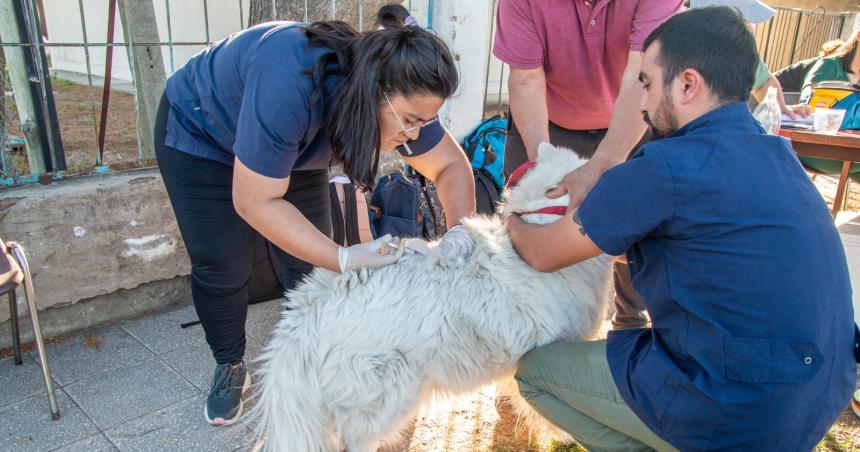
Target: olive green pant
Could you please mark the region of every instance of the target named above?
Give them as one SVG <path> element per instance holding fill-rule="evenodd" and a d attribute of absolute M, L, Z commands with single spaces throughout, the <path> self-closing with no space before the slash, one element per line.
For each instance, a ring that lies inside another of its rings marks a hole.
<path fill-rule="evenodd" d="M 543 417 L 572 436 L 583 446 L 592 451 L 671 451 L 675 449 L 650 430 L 634 413 L 624 401 L 617 389 L 608 366 L 605 340 L 577 342 L 559 342 L 533 350 L 522 359 L 516 377 L 520 393 Z"/>

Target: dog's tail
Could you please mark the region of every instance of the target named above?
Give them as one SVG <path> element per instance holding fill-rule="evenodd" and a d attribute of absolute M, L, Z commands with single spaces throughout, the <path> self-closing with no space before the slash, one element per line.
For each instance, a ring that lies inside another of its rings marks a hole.
<path fill-rule="evenodd" d="M 260 365 L 255 393 L 257 399 L 248 421 L 257 423 L 255 427 L 258 444 L 263 451 L 318 452 L 338 451 L 338 446 L 322 401 L 314 346 L 310 343 L 308 335 L 301 332 L 301 327 L 295 329 L 286 318 L 279 323 L 269 344 L 257 361 Z"/>

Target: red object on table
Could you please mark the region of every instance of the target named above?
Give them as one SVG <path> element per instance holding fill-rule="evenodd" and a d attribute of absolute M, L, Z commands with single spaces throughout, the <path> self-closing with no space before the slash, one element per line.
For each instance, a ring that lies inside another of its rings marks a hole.
<path fill-rule="evenodd" d="M 849 170 L 853 162 L 860 162 L 860 133 L 841 131 L 836 134 L 826 134 L 803 130 L 781 129 L 779 135 L 790 140 L 793 148 L 798 155 L 814 157 L 843 161 L 842 167 L 831 214 L 835 217 L 839 210 L 846 193 Z"/>

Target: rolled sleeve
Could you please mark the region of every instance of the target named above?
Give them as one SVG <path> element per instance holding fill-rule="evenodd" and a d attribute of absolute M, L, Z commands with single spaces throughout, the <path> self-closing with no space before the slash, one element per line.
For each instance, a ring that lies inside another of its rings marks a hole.
<path fill-rule="evenodd" d="M 682 4 L 682 0 L 644 0 L 639 2 L 634 15 L 630 39 L 630 51 L 642 51 L 643 44 L 648 35 L 656 28 L 675 14 L 680 11 Z"/>
<path fill-rule="evenodd" d="M 545 52 L 543 40 L 537 30 L 532 14 L 530 0 L 501 0 L 498 7 L 496 33 L 493 51 L 494 55 L 514 69 L 534 69 L 543 65 Z"/>
<path fill-rule="evenodd" d="M 425 153 L 431 150 L 441 141 L 447 131 L 440 122 L 440 120 L 428 125 L 420 130 L 419 135 L 415 140 L 408 142 L 411 154 L 402 146 L 398 146 L 397 149 L 400 154 L 407 157 L 414 157 Z"/>
<path fill-rule="evenodd" d="M 284 178 L 289 176 L 298 156 L 299 143 L 309 127 L 308 94 L 305 81 L 277 65 L 264 61 L 250 68 L 245 84 L 233 149 L 236 158 L 253 171 L 264 176 L 275 178 Z"/>
<path fill-rule="evenodd" d="M 665 231 L 674 216 L 675 206 L 675 191 L 673 179 L 662 153 L 654 149 L 645 150 L 629 161 L 616 166 L 605 173 L 588 195 L 578 210 L 584 230 L 595 244 L 608 255 L 622 255 L 634 244 L 650 234 Z"/>

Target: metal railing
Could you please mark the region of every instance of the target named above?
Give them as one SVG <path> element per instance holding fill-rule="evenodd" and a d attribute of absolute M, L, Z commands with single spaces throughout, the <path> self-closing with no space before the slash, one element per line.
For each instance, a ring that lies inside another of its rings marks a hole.
<path fill-rule="evenodd" d="M 759 53 L 773 72 L 799 61 L 817 56 L 822 45 L 828 41 L 839 39 L 846 24 L 846 19 L 850 15 L 845 13 L 836 14 L 828 13 L 824 8 L 808 11 L 778 8 L 774 17 L 767 22 L 756 27 L 755 35 L 758 45 Z"/>
<path fill-rule="evenodd" d="M 122 39 L 118 43 L 114 41 L 115 22 L 118 14 L 117 7 L 117 0 L 98 1 L 80 0 L 76 2 L 82 40 L 64 42 L 42 41 L 48 30 L 42 30 L 39 24 L 47 22 L 45 17 L 36 17 L 36 0 L 0 0 L 18 2 L 27 13 L 24 28 L 28 31 L 21 41 L 11 41 L 0 35 L 0 47 L 6 52 L 13 52 L 17 49 L 27 49 L 35 61 L 36 72 L 28 74 L 29 81 L 38 86 L 42 93 L 41 99 L 43 103 L 49 101 L 48 90 L 53 95 L 62 90 L 46 71 L 41 70 L 46 65 L 47 48 L 83 48 L 84 54 L 92 129 L 95 140 L 99 143 L 98 149 L 77 149 L 66 146 L 55 149 L 61 141 L 50 136 L 52 130 L 59 129 L 64 118 L 48 116 L 49 108 L 44 104 L 39 119 L 45 125 L 44 130 L 49 138 L 45 141 L 53 159 L 42 167 L 32 161 L 24 162 L 20 155 L 22 148 L 21 144 L 28 145 L 30 140 L 12 108 L 10 95 L 4 86 L 4 102 L 0 114 L 0 163 L 2 167 L 2 185 L 11 185 L 35 182 L 41 177 L 44 181 L 46 169 L 52 178 L 62 178 L 70 173 L 63 161 L 71 153 L 92 155 L 89 164 L 78 164 L 75 169 L 82 172 L 89 170 L 104 172 L 111 170 L 113 164 L 120 168 L 132 166 L 146 166 L 154 164 L 154 160 L 145 158 L 142 151 L 140 133 L 136 137 L 138 151 L 136 161 L 104 162 L 108 107 L 110 104 L 113 48 L 168 48 L 170 74 L 175 70 L 175 48 L 181 46 L 205 47 L 211 43 L 210 33 L 209 0 L 201 0 L 203 11 L 203 40 L 173 40 L 173 24 L 171 18 L 171 0 L 163 0 L 166 19 L 167 40 L 132 42 Z M 95 13 L 95 8 L 106 4 L 109 9 L 107 20 L 107 39 L 103 42 L 90 42 L 87 15 Z M 101 47 L 105 52 L 105 72 L 103 76 L 103 94 L 100 108 L 96 105 L 93 63 L 90 50 Z M 234 29 L 242 29 L 245 24 L 245 5 L 249 0 L 235 0 L 239 18 Z M 141 101 L 135 92 L 134 105 L 138 105 Z M 128 58 L 130 70 L 134 63 L 134 58 Z M 13 137 L 18 130 L 24 137 Z M 136 82 L 132 69 L 132 83 Z M 96 113 L 101 110 L 100 119 Z M 154 4 L 162 0 L 152 0 Z"/>
<path fill-rule="evenodd" d="M 34 137 L 28 136 L 18 117 L 13 88 L 10 92 L 4 64 L 0 64 L 0 80 L 4 93 L 0 107 L 0 187 L 62 178 L 76 173 L 99 172 L 155 165 L 151 153 L 146 152 L 140 130 L 136 134 L 137 152 L 134 158 L 109 157 L 111 148 L 105 137 L 108 126 L 115 115 L 139 114 L 138 106 L 143 102 L 139 89 L 134 90 L 134 112 L 117 111 L 108 115 L 108 107 L 115 108 L 111 101 L 121 94 L 111 90 L 112 72 L 116 68 L 113 59 L 113 48 L 154 50 L 161 52 L 166 49 L 165 77 L 176 70 L 179 61 L 176 54 L 179 48 L 204 47 L 227 34 L 247 27 L 254 5 L 258 17 L 266 14 L 265 10 L 271 5 L 271 14 L 266 20 L 276 19 L 313 20 L 339 18 L 340 11 L 348 11 L 353 23 L 363 30 L 368 10 L 364 0 L 341 2 L 334 0 L 310 2 L 285 2 L 277 0 L 195 0 L 198 11 L 202 7 L 203 25 L 200 39 L 175 39 L 177 22 L 175 10 L 190 7 L 188 1 L 152 0 L 152 8 L 159 10 L 157 15 L 166 35 L 158 34 L 155 40 L 133 41 L 128 30 L 115 40 L 113 35 L 117 18 L 124 19 L 120 10 L 142 0 L 76 0 L 78 18 L 63 17 L 65 28 L 79 21 L 81 39 L 68 40 L 42 40 L 47 31 L 39 26 L 53 19 L 50 8 L 60 4 L 68 8 L 72 0 L 1 0 L 24 9 L 27 15 L 19 25 L 27 31 L 16 41 L 0 35 L 0 48 L 8 54 L 24 48 L 35 62 L 36 70 L 27 74 L 28 80 L 42 92 L 41 100 L 48 103 L 38 113 L 40 123 L 46 125 L 42 132 L 50 135 L 53 130 L 68 132 L 69 119 L 58 112 L 51 116 L 53 105 L 51 96 L 63 92 L 67 84 L 51 77 L 55 69 L 45 49 L 82 48 L 89 102 L 87 109 L 92 136 L 86 141 L 99 146 L 64 143 L 60 132 L 56 137 L 46 137 L 49 159 L 42 163 L 24 155 Z M 103 11 L 96 8 L 109 8 L 107 23 L 99 23 L 100 27 L 107 25 L 107 40 L 91 42 L 93 27 L 91 17 Z M 213 37 L 211 27 L 213 6 L 220 9 L 221 15 L 217 18 L 224 32 L 224 22 L 238 19 L 228 32 Z M 105 51 L 105 73 L 96 73 L 93 68 L 99 65 L 93 56 L 94 51 Z M 129 55 L 128 64 L 133 88 L 138 88 L 134 67 L 135 58 Z M 432 13 L 432 4 L 416 1 L 416 6 Z M 97 101 L 96 91 L 102 90 L 102 102 Z M 290 11 L 287 3 L 299 7 L 298 11 Z M 183 31 L 187 37 L 187 24 L 180 21 Z M 403 2 L 411 8 L 413 1 Z M 144 94 L 160 96 L 161 92 Z M 225 8 L 235 12 L 224 14 Z M 65 163 L 69 158 L 70 162 L 68 170 Z M 75 132 L 80 135 L 80 126 Z"/>

